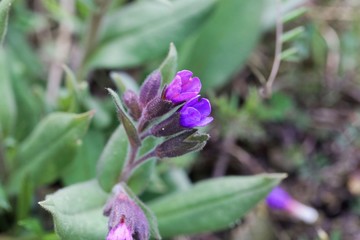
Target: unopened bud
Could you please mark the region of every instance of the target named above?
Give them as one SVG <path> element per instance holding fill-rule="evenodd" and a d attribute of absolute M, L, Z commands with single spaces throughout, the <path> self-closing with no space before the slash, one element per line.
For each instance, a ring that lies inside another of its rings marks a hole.
<path fill-rule="evenodd" d="M 176 112 L 173 114 L 168 118 L 157 124 L 150 129 L 152 135 L 158 137 L 164 137 L 173 135 L 181 132 L 185 130 L 190 130 L 187 128 L 185 128 L 180 125 L 180 113 L 178 112 Z"/>
<path fill-rule="evenodd" d="M 208 134 L 198 134 L 196 128 L 192 130 L 188 131 L 175 136 L 167 140 L 158 146 L 157 146 L 155 150 L 156 155 L 160 158 L 171 157 L 175 157 L 183 155 L 190 152 L 202 150 L 201 149 L 205 146 L 209 136 Z"/>
<path fill-rule="evenodd" d="M 143 108 L 152 100 L 158 95 L 162 79 L 161 74 L 157 69 L 156 71 L 152 72 L 146 79 L 142 85 L 140 90 L 139 99 L 141 107 Z"/>
<path fill-rule="evenodd" d="M 128 110 L 130 115 L 132 116 L 134 120 L 138 120 L 141 116 L 141 112 L 142 112 L 139 102 L 139 98 L 136 94 L 136 93 L 131 90 L 128 90 L 124 93 L 123 98 L 124 103 Z"/>
<path fill-rule="evenodd" d="M 146 217 L 144 213 L 140 207 L 131 199 L 127 195 L 124 191 L 121 190 L 116 193 L 114 197 L 109 200 L 104 209 L 104 215 L 109 217 L 108 227 L 109 231 L 108 235 L 106 239 L 109 240 L 131 240 L 134 238 L 140 240 L 149 240 L 149 225 Z"/>

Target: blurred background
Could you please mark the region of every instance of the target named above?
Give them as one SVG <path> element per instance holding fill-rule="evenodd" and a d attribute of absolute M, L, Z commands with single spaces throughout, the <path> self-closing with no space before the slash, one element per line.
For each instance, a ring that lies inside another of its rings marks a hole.
<path fill-rule="evenodd" d="M 360 104 L 360 2 L 356 0 L 162 0 L 32 0 L 24 1 L 0 0 L 0 31 L 3 37 L 0 58 L 0 239 L 54 239 L 51 217 L 36 204 L 46 195 L 62 187 L 93 178 L 97 159 L 111 133 L 118 124 L 112 102 L 104 87 L 123 89 L 122 83 L 110 74 L 115 71 L 122 78 L 139 82 L 165 60 L 178 61 L 177 70 L 188 69 L 201 79 L 203 86 L 202 93 L 211 100 L 215 121 L 209 128 L 211 139 L 202 152 L 167 162 L 166 166 L 179 166 L 192 182 L 227 175 L 251 175 L 264 172 L 283 172 L 289 175 L 280 185 L 297 200 L 318 210 L 319 218 L 315 223 L 307 224 L 283 211 L 276 211 L 260 206 L 240 222 L 226 231 L 181 239 L 331 239 L 360 240 L 360 116 L 358 112 Z M 46 138 L 30 156 L 20 156 L 29 134 L 45 116 L 57 111 L 80 113 L 95 109 L 95 114 L 87 132 L 78 132 L 84 139 L 70 154 L 66 146 L 51 153 L 61 162 L 61 155 L 65 151 L 71 161 L 57 165 L 51 176 L 42 181 L 33 181 L 18 169 L 39 172 L 42 163 L 36 155 L 50 144 Z M 147 194 L 161 194 L 163 185 L 159 179 L 153 179 Z M 178 174 L 170 171 L 165 173 L 163 162 L 158 168 L 159 174 Z M 20 183 L 15 187 L 9 186 L 9 182 L 16 181 L 18 175 Z M 15 159 L 21 159 L 19 169 Z"/>

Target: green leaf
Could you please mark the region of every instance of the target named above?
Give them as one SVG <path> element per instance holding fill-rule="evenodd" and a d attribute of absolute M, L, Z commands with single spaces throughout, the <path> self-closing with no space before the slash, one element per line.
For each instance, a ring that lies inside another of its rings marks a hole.
<path fill-rule="evenodd" d="M 170 46 L 169 51 L 167 56 L 162 63 L 159 68 L 160 71 L 162 75 L 164 84 L 170 83 L 174 77 L 176 72 L 177 66 L 177 51 L 175 45 L 172 43 L 170 43 Z"/>
<path fill-rule="evenodd" d="M 11 6 L 14 1 L 15 0 L 3 0 L 1 1 L 0 2 L 0 44 L 3 44 L 4 39 L 6 34 L 8 22 L 9 13 Z"/>
<path fill-rule="evenodd" d="M 120 121 L 123 125 L 127 135 L 129 141 L 132 147 L 136 148 L 140 146 L 141 145 L 141 141 L 138 134 L 137 130 L 134 124 L 124 109 L 121 101 L 119 97 L 116 92 L 109 88 L 107 88 L 108 93 L 109 92 L 113 99 L 117 109 L 118 117 Z"/>
<path fill-rule="evenodd" d="M 264 174 L 260 175 L 245 177 L 227 177 L 209 180 L 198 183 L 188 190 L 176 192 L 167 196 L 151 201 L 148 205 L 154 212 L 157 217 L 159 226 L 160 232 L 163 237 L 170 237 L 178 235 L 200 233 L 220 230 L 228 228 L 242 217 L 269 193 L 273 187 L 277 185 L 285 175 L 279 174 Z"/>
<path fill-rule="evenodd" d="M 128 151 L 128 140 L 123 125 L 120 125 L 115 131 L 107 143 L 101 155 L 97 165 L 97 178 L 101 187 L 107 192 L 111 191 L 113 186 L 118 182 L 120 175 L 125 164 Z"/>
<path fill-rule="evenodd" d="M 16 117 L 17 113 L 15 100 L 13 91 L 11 83 L 10 75 L 9 71 L 10 63 L 8 62 L 7 53 L 1 46 L 0 49 L 0 70 L 1 74 L 0 81 L 0 94 L 1 98 L 0 105 L 0 131 L 3 131 L 4 138 L 10 135 L 14 126 L 15 120 L 16 122 Z"/>
<path fill-rule="evenodd" d="M 98 131 L 90 130 L 85 136 L 82 144 L 77 152 L 76 156 L 72 162 L 64 171 L 62 178 L 66 185 L 70 185 L 79 182 L 86 181 L 90 179 L 94 179 L 96 176 L 96 165 L 105 144 L 105 139 L 102 133 Z"/>
<path fill-rule="evenodd" d="M 193 32 L 196 31 L 206 18 L 207 15 L 217 1 L 215 0 L 198 0 L 194 2 L 193 0 L 179 0 L 171 2 L 172 4 L 164 4 L 158 1 L 137 1 L 107 15 L 101 27 L 100 39 L 96 49 L 90 55 L 86 62 L 87 68 L 95 68 L 104 67 L 109 68 L 130 67 L 138 65 L 160 56 L 166 52 L 166 47 L 172 42 L 178 43 L 183 40 Z"/>
<path fill-rule="evenodd" d="M 81 114 L 59 113 L 54 113 L 42 120 L 27 139 L 22 143 L 16 156 L 16 172 L 11 177 L 7 187 L 11 193 L 17 192 L 21 184 L 25 177 L 29 176 L 34 182 L 35 187 L 42 184 L 49 183 L 57 179 L 61 174 L 64 169 L 73 159 L 82 137 L 86 132 L 91 119 L 93 115 L 93 111 Z"/>
<path fill-rule="evenodd" d="M 232 75 L 242 67 L 254 47 L 261 32 L 261 18 L 263 10 L 263 0 L 252 1 L 228 0 L 226 1 L 220 1 L 215 13 L 200 32 L 198 37 L 190 49 L 190 54 L 184 54 L 185 58 L 180 61 L 181 65 L 180 69 L 192 69 L 195 75 L 202 79 L 203 89 L 206 90 L 224 85 L 228 81 Z"/>
<path fill-rule="evenodd" d="M 54 221 L 56 233 L 63 239 L 94 240 L 105 239 L 107 231 L 107 219 L 102 213 L 104 204 L 107 202 L 108 196 L 101 188 L 96 180 L 93 180 L 77 184 L 60 190 L 53 194 L 47 196 L 45 201 L 38 203 L 52 214 Z"/>

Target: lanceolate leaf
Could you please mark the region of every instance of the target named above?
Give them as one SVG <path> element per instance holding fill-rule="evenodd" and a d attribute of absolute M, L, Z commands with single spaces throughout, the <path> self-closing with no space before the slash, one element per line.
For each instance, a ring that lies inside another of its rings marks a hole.
<path fill-rule="evenodd" d="M 174 77 L 176 72 L 177 66 L 177 51 L 175 46 L 172 42 L 170 45 L 169 51 L 167 56 L 160 66 L 159 69 L 162 75 L 163 79 L 163 83 L 166 84 L 170 83 L 171 81 Z"/>
<path fill-rule="evenodd" d="M 105 239 L 107 231 L 107 219 L 102 213 L 104 204 L 107 202 L 108 196 L 101 188 L 96 180 L 93 180 L 77 184 L 60 190 L 53 194 L 47 196 L 45 201 L 38 203 L 52 214 L 54 221 L 56 233 L 62 238 L 60 239 L 69 240 L 73 239 L 82 240 L 94 240 Z"/>
<path fill-rule="evenodd" d="M 122 103 L 118 95 L 114 91 L 109 88 L 108 87 L 108 91 L 112 97 L 116 106 L 117 111 L 119 120 L 120 120 L 123 125 L 130 143 L 133 147 L 139 147 L 141 144 L 141 142 L 138 134 L 134 124 L 128 115 L 123 108 Z"/>
<path fill-rule="evenodd" d="M 126 134 L 123 125 L 120 125 L 115 131 L 107 143 L 101 155 L 97 165 L 97 177 L 99 184 L 105 192 L 110 192 L 113 187 L 118 181 L 126 160 L 127 155 L 128 151 L 128 142 Z"/>
<path fill-rule="evenodd" d="M 20 146 L 18 153 L 15 157 L 17 161 L 16 164 L 17 171 L 11 177 L 7 187 L 10 192 L 16 192 L 26 177 L 30 177 L 34 182 L 35 186 L 42 184 L 49 183 L 59 177 L 65 167 L 72 161 L 81 142 L 81 139 L 86 132 L 91 119 L 93 115 L 93 111 L 81 114 L 55 113 L 50 115 L 39 123 L 39 124 L 27 139 Z"/>
<path fill-rule="evenodd" d="M 87 66 L 92 68 L 101 67 L 114 68 L 135 66 L 160 56 L 165 53 L 170 42 L 179 42 L 196 30 L 205 19 L 217 0 L 178 0 L 170 2 L 172 4 L 165 4 L 158 1 L 137 1 L 124 7 L 119 10 L 107 15 L 101 27 L 100 40 L 97 47 L 90 55 L 86 62 Z"/>
<path fill-rule="evenodd" d="M 220 1 L 215 13 L 206 24 L 193 44 L 191 48 L 186 49 L 191 54 L 180 54 L 180 56 L 186 56 L 186 58 L 180 60 L 181 69 L 192 69 L 195 75 L 202 79 L 203 89 L 207 90 L 214 87 L 218 87 L 226 83 L 235 72 L 239 70 L 246 60 L 254 47 L 262 29 L 261 22 L 261 18 L 263 10 L 263 0 L 250 1 L 242 0 L 227 0 L 225 1 Z"/>
<path fill-rule="evenodd" d="M 273 187 L 277 185 L 284 176 L 279 174 L 264 174 L 262 175 L 243 177 L 228 177 L 204 181 L 187 190 L 175 192 L 175 193 L 155 200 L 148 204 L 157 216 L 160 232 L 163 237 L 170 237 L 178 235 L 191 234 L 214 231 L 225 229 L 236 222 L 268 194 Z"/>

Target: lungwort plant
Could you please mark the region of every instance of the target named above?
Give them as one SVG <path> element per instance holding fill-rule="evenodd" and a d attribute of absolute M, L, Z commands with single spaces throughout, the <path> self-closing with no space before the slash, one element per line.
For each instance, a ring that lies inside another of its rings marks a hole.
<path fill-rule="evenodd" d="M 92 239 L 123 240 L 136 239 L 143 240 L 153 238 L 170 237 L 182 234 L 193 234 L 224 229 L 238 220 L 268 194 L 268 193 L 282 178 L 278 175 L 262 175 L 247 177 L 226 177 L 200 182 L 182 191 L 172 191 L 151 199 L 144 203 L 137 195 L 141 197 L 148 186 L 148 182 L 156 171 L 155 165 L 158 160 L 167 161 L 168 158 L 178 157 L 188 153 L 201 150 L 209 138 L 208 134 L 202 132 L 198 129 L 208 125 L 214 120 L 211 116 L 211 105 L 209 100 L 200 96 L 201 80 L 188 70 L 179 71 L 168 85 L 162 86 L 162 73 L 158 69 L 148 76 L 137 93 L 129 88 L 119 97 L 117 93 L 111 89 L 107 89 L 114 101 L 118 118 L 122 124 L 113 132 L 100 157 L 97 168 L 97 179 L 69 186 L 47 196 L 45 201 L 40 202 L 41 206 L 50 211 L 53 217 L 57 234 L 63 239 Z"/>

